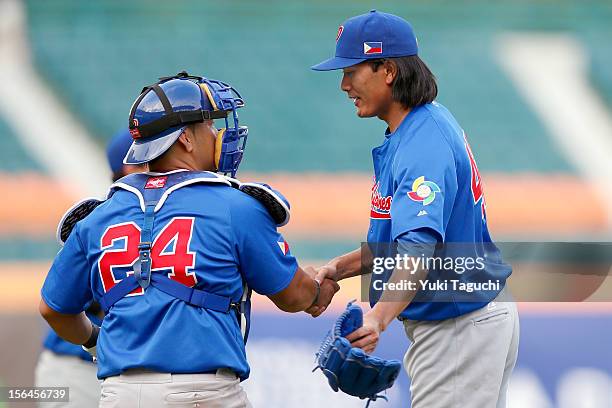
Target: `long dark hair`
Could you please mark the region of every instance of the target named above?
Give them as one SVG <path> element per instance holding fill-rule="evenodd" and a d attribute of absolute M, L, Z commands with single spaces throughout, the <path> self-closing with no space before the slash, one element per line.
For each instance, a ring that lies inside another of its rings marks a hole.
<path fill-rule="evenodd" d="M 432 102 L 436 98 L 438 90 L 435 76 L 423 61 L 416 55 L 410 56 L 391 58 L 379 59 L 371 61 L 373 71 L 377 71 L 378 67 L 388 61 L 394 64 L 398 70 L 392 86 L 392 98 L 406 107 L 411 108 Z"/>

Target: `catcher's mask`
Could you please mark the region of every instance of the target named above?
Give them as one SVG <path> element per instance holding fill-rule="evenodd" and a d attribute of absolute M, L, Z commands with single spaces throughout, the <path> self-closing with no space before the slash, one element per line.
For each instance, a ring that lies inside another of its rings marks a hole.
<path fill-rule="evenodd" d="M 134 141 L 124 159 L 124 164 L 139 164 L 146 163 L 160 156 L 169 149 L 189 124 L 222 118 L 225 122 L 225 127 L 219 129 L 216 139 L 215 150 L 215 165 L 218 172 L 235 176 L 242 158 L 248 134 L 248 128 L 239 124 L 237 109 L 245 106 L 241 96 L 232 86 L 220 81 L 189 75 L 184 71 L 174 76 L 161 78 L 157 83 L 144 87 L 140 95 L 133 104 L 130 112 L 129 123 L 130 132 Z"/>

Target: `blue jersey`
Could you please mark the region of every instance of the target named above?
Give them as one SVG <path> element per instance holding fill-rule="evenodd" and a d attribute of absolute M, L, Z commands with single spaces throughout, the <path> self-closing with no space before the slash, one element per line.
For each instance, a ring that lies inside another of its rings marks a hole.
<path fill-rule="evenodd" d="M 255 199 L 223 183 L 210 184 L 195 184 L 169 189 L 155 216 L 151 254 L 153 272 L 167 275 L 172 280 L 239 302 L 245 284 L 262 295 L 274 294 L 288 287 L 297 269 L 297 263 L 264 206 Z M 206 373 L 221 368 L 230 368 L 242 379 L 248 378 L 249 368 L 237 316 L 233 311 L 226 313 L 192 306 L 160 290 L 153 285 L 144 290 L 139 288 L 117 302 L 104 318 L 97 346 L 99 378 L 117 375 L 127 369 L 139 367 L 159 372 L 180 373 Z M 92 299 L 100 302 L 104 294 L 133 272 L 133 266 L 138 258 L 138 245 L 144 216 L 139 196 L 132 191 L 119 189 L 112 196 L 76 225 L 62 250 L 56 257 L 42 288 L 42 297 L 51 308 L 62 313 L 80 313 Z M 167 176 L 157 175 L 150 181 L 153 188 Z M 175 173 L 167 173 L 169 183 Z"/>
<path fill-rule="evenodd" d="M 414 301 L 401 313 L 401 317 L 417 320 L 440 320 L 458 316 L 480 308 L 496 297 L 511 272 L 511 268 L 502 261 L 500 253 L 492 242 L 487 225 L 486 211 L 482 183 L 472 152 L 462 129 L 448 110 L 436 101 L 413 109 L 404 119 L 395 132 L 386 134 L 384 143 L 372 151 L 375 177 L 372 192 L 371 215 L 367 240 L 371 247 L 376 243 L 401 242 L 409 234 L 419 231 L 425 231 L 439 242 L 447 243 L 460 243 L 462 255 L 484 259 L 484 267 L 476 276 L 470 273 L 456 274 L 457 280 L 467 284 L 470 280 L 499 282 L 499 289 L 472 293 L 469 301 L 454 301 L 452 293 L 448 302 Z M 372 287 L 370 291 L 372 305 L 376 302 L 380 294 Z M 436 252 L 435 257 L 444 257 L 444 253 Z M 428 299 L 436 298 L 432 292 Z"/>

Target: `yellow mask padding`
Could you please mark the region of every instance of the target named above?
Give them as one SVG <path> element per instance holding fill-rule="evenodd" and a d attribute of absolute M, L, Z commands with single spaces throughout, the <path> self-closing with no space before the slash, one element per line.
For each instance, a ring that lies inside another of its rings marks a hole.
<path fill-rule="evenodd" d="M 225 128 L 221 128 L 223 129 L 219 129 L 216 137 L 215 144 L 215 155 L 214 153 L 215 161 L 215 166 L 217 170 L 219 167 L 220 158 L 222 150 L 222 147 L 223 137 L 226 130 Z"/>
<path fill-rule="evenodd" d="M 212 106 L 215 111 L 218 110 L 218 107 L 209 88 L 207 84 L 203 83 L 200 83 L 199 85 L 203 91 L 204 91 L 208 98 L 208 99 Z"/>

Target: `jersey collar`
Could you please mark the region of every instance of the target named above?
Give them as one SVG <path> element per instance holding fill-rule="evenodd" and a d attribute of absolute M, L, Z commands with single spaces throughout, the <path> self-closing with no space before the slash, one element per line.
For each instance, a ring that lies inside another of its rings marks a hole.
<path fill-rule="evenodd" d="M 423 106 L 419 106 L 415 107 L 405 116 L 395 132 L 390 132 L 390 131 L 389 127 L 386 128 L 385 133 L 385 138 L 389 138 L 395 134 L 397 134 L 402 128 L 406 126 L 410 119 L 414 114 L 415 111 L 419 110 Z"/>

